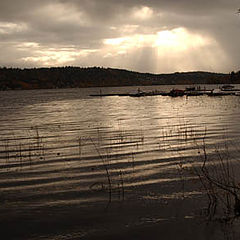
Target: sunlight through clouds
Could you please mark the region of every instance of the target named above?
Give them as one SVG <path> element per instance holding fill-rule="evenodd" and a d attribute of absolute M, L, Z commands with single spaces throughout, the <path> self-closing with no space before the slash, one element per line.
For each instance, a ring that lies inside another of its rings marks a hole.
<path fill-rule="evenodd" d="M 141 1 L 137 0 L 125 1 L 105 0 L 107 1 L 91 0 L 78 1 L 74 0 L 54 0 L 28 1 L 0 0 L 0 65 L 9 66 L 32 67 L 68 65 L 81 66 L 99 66 L 125 68 L 137 71 L 163 72 L 176 71 L 201 70 L 226 72 L 239 69 L 240 52 L 237 51 L 240 39 L 239 31 L 240 25 L 239 16 L 234 13 L 234 4 L 239 7 L 235 1 L 231 0 L 227 4 L 223 1 L 216 1 L 193 2 L 189 0 L 185 2 L 160 0 L 148 1 Z"/>
<path fill-rule="evenodd" d="M 198 34 L 193 34 L 183 28 L 175 28 L 177 29 L 170 30 L 166 30 L 158 32 L 156 37 L 155 46 L 159 48 L 166 50 L 182 51 L 186 51 L 191 48 L 205 46 L 205 45 L 214 44 L 215 42 L 214 40 L 209 38 L 210 37 L 204 36 L 204 37 Z"/>
<path fill-rule="evenodd" d="M 155 34 L 136 34 L 131 36 L 118 38 L 106 39 L 103 42 L 104 44 L 109 46 L 109 51 L 113 51 L 121 49 L 126 49 L 146 47 L 152 47 L 156 48 L 160 51 L 171 51 L 172 53 L 177 52 L 184 51 L 188 51 L 188 49 L 204 46 L 210 44 L 214 44 L 214 40 L 210 39 L 210 38 L 188 32 L 186 29 L 182 28 L 175 28 L 177 29 L 160 31 Z"/>
<path fill-rule="evenodd" d="M 156 72 L 163 71 L 170 72 L 175 70 L 178 71 L 185 71 L 197 69 L 199 65 L 204 68 L 212 69 L 216 68 L 219 64 L 224 64 L 224 62 L 229 60 L 224 52 L 216 41 L 209 36 L 192 33 L 188 30 L 184 28 L 177 28 L 170 30 L 166 30 L 160 31 L 155 34 L 136 34 L 126 37 L 107 39 L 104 40 L 105 47 L 101 50 L 106 53 L 104 57 L 115 59 L 115 62 L 120 65 L 124 62 L 129 61 L 128 65 L 132 64 L 130 60 L 135 55 L 135 68 L 138 61 L 140 65 L 144 62 L 146 67 L 148 65 L 147 60 L 152 63 L 149 67 L 152 69 L 144 69 L 145 72 L 151 70 Z M 149 53 L 145 56 L 147 50 Z"/>
<path fill-rule="evenodd" d="M 115 67 L 121 66 L 125 68 L 129 67 L 141 71 L 158 72 L 185 71 L 197 69 L 200 65 L 203 68 L 213 69 L 226 61 L 230 61 L 217 42 L 209 36 L 193 33 L 184 28 L 176 28 L 172 29 L 159 31 L 154 34 L 131 34 L 117 38 L 108 38 L 102 40 L 102 44 L 99 48 L 93 49 L 88 48 L 84 49 L 78 47 L 74 45 L 70 45 L 55 47 L 46 47 L 33 42 L 26 42 L 18 45 L 17 48 L 23 51 L 30 51 L 32 56 L 23 57 L 22 60 L 25 64 L 32 63 L 42 66 L 49 66 L 74 65 L 79 62 L 85 65 L 89 62 L 96 66 Z"/>

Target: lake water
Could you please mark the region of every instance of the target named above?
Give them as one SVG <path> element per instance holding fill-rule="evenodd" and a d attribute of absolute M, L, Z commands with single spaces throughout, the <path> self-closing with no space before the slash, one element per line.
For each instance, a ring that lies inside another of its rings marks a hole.
<path fill-rule="evenodd" d="M 161 203 L 183 197 L 197 199 L 201 193 L 201 189 L 193 184 L 195 177 L 190 174 L 182 174 L 180 167 L 182 162 L 191 162 L 200 157 L 204 138 L 208 155 L 215 155 L 217 150 L 228 143 L 228 151 L 234 152 L 234 157 L 237 158 L 240 132 L 240 96 L 210 97 L 206 96 L 184 97 L 153 96 L 138 98 L 125 96 L 99 97 L 90 97 L 89 94 L 106 93 L 117 93 L 136 92 L 137 87 L 113 88 L 63 89 L 0 92 L 0 194 L 1 202 L 0 211 L 9 222 L 9 216 L 21 216 L 35 212 L 54 209 L 58 212 L 67 212 L 68 207 L 72 209 L 105 208 L 112 204 L 126 204 L 133 202 L 138 202 L 151 204 L 155 200 Z M 141 87 L 142 90 L 169 90 L 174 86 L 155 86 L 153 87 Z M 217 86 L 205 86 L 210 89 Z M 183 90 L 186 86 L 180 86 Z"/>

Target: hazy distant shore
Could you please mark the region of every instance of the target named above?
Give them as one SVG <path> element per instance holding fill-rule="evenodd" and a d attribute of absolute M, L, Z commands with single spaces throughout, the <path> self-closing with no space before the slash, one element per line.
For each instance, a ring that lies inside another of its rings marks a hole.
<path fill-rule="evenodd" d="M 178 72 L 166 74 L 160 74 L 142 73 L 119 69 L 94 67 L 87 68 L 73 67 L 36 68 L 27 69 L 11 68 L 4 68 L 0 68 L 0 90 L 43 89 L 66 88 L 74 88 L 103 87 L 137 86 L 163 85 L 202 84 L 225 84 L 227 83 L 236 84 L 240 83 L 240 72 L 232 72 L 228 74 L 222 73 L 215 73 L 199 71 L 191 72 Z"/>

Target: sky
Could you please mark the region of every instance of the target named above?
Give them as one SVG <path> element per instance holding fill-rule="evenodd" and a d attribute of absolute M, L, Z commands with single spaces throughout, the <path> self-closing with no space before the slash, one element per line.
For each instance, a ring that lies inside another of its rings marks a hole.
<path fill-rule="evenodd" d="M 90 67 L 94 66 L 119 68 L 142 72 L 163 73 L 193 71 L 228 72 L 240 70 L 240 14 L 236 14 L 240 6 L 240 0 L 111 0 L 0 0 L 0 66 L 28 68 L 33 67 L 74 66 L 85 67 Z"/>

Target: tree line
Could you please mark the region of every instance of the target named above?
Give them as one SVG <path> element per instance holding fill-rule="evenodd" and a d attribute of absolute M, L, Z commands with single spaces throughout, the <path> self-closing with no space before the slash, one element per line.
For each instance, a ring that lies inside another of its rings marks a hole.
<path fill-rule="evenodd" d="M 220 73 L 200 72 L 202 71 L 194 72 L 178 72 L 167 74 L 160 74 L 142 73 L 120 69 L 96 67 L 89 67 L 85 68 L 79 67 L 72 67 L 69 66 L 65 67 L 37 68 L 27 68 L 23 69 L 19 68 L 12 68 L 0 67 L 0 90 L 19 89 L 42 89 L 59 88 L 92 87 L 128 86 L 154 85 L 171 84 L 215 84 L 236 83 L 240 83 L 240 71 L 227 74 Z"/>

